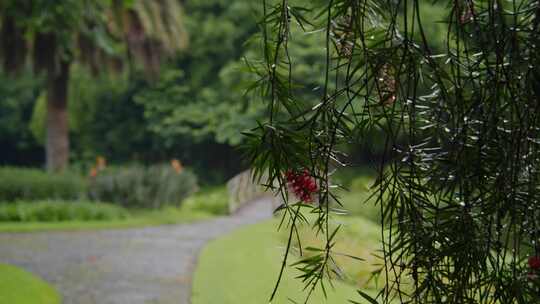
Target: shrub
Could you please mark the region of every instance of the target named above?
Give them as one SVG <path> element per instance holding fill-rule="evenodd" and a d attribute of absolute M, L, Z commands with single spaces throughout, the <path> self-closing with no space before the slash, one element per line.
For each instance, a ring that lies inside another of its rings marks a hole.
<path fill-rule="evenodd" d="M 185 202 L 185 207 L 191 210 L 196 211 L 201 211 L 209 214 L 216 215 L 225 215 L 229 214 L 229 208 L 228 204 L 229 196 L 226 186 L 219 186 L 221 187 L 206 188 L 189 198 Z"/>
<path fill-rule="evenodd" d="M 79 201 L 75 202 L 59 201 L 39 201 L 37 202 L 18 202 L 10 204 L 6 204 L 0 205 L 0 222 L 48 222 L 71 221 L 94 221 L 120 219 L 128 217 L 128 212 L 123 208 L 109 204 L 93 202 L 87 202 Z"/>
<path fill-rule="evenodd" d="M 108 201 L 116 203 L 126 207 L 135 208 L 160 208 L 167 205 L 179 206 L 182 201 L 197 190 L 197 180 L 195 175 L 191 172 L 187 170 L 176 171 L 174 168 L 168 165 L 155 165 L 150 167 L 134 166 L 122 168 L 108 168 L 99 172 L 90 183 L 89 190 L 90 197 L 95 200 L 102 201 Z"/>
<path fill-rule="evenodd" d="M 0 201 L 5 202 L 11 202 L 21 200 L 25 201 L 54 199 L 61 200 L 73 200 L 81 198 L 86 191 L 86 187 L 85 180 L 81 176 L 70 173 L 54 174 L 50 174 L 38 169 L 6 167 L 1 167 L 0 172 Z"/>

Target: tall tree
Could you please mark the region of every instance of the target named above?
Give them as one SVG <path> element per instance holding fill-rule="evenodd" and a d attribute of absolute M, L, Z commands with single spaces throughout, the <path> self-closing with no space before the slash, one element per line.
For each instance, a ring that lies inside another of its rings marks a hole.
<path fill-rule="evenodd" d="M 185 47 L 187 42 L 187 36 L 182 24 L 182 9 L 179 0 L 156 0 L 150 1 L 134 0 L 96 0 L 92 1 L 80 0 L 63 0 L 59 1 L 37 0 L 7 0 L 0 3 L 1 37 L 1 47 L 4 69 L 11 73 L 15 73 L 26 66 L 26 62 L 30 62 L 37 74 L 44 76 L 47 93 L 47 112 L 46 161 L 47 169 L 51 171 L 60 171 L 66 168 L 69 158 L 69 145 L 67 103 L 70 68 L 75 61 L 89 65 L 94 74 L 104 70 L 120 70 L 124 67 L 137 68 L 135 63 L 140 62 L 148 74 L 153 75 L 159 68 L 162 59 Z"/>

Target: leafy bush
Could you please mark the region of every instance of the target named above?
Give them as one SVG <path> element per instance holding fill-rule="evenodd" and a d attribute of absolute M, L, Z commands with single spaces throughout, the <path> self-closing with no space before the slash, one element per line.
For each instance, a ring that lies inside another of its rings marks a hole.
<path fill-rule="evenodd" d="M 86 191 L 86 185 L 85 180 L 81 176 L 70 173 L 54 174 L 50 174 L 38 169 L 6 167 L 1 167 L 0 172 L 0 201 L 7 202 L 11 202 L 21 200 L 25 201 L 54 199 L 65 200 L 73 200 L 81 198 Z"/>
<path fill-rule="evenodd" d="M 157 165 L 148 167 L 138 166 L 133 166 L 121 168 L 108 168 L 100 172 L 91 181 L 89 187 L 89 194 L 92 199 L 100 201 L 107 201 L 116 203 L 126 207 L 135 208 L 160 208 L 167 205 L 179 206 L 182 201 L 197 190 L 197 181 L 196 177 L 192 172 L 185 170 L 177 171 L 168 165 Z"/>
<path fill-rule="evenodd" d="M 363 167 L 365 168 L 354 168 L 339 171 L 333 178 L 333 182 L 342 185 L 345 189 L 336 191 L 336 193 L 342 206 L 335 204 L 334 207 L 345 210 L 349 215 L 363 217 L 377 223 L 380 223 L 380 206 L 375 205 L 375 200 L 370 190 L 375 182 L 375 175 L 373 170 Z"/>
<path fill-rule="evenodd" d="M 48 222 L 71 221 L 94 221 L 120 219 L 128 217 L 128 212 L 123 208 L 109 204 L 93 202 L 41 201 L 38 202 L 20 202 L 0 205 L 0 222 Z"/>
<path fill-rule="evenodd" d="M 227 189 L 224 185 L 219 187 L 216 187 L 204 189 L 193 196 L 189 198 L 185 201 L 184 206 L 189 209 L 195 211 L 201 211 L 209 214 L 216 215 L 227 215 L 229 212 L 228 202 L 229 196 Z"/>

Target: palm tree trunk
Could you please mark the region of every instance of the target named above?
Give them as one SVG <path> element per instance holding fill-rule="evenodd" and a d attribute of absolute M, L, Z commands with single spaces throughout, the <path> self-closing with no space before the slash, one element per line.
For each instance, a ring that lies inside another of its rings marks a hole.
<path fill-rule="evenodd" d="M 47 81 L 47 115 L 46 124 L 47 128 L 46 147 L 46 167 L 49 172 L 59 172 L 64 170 L 68 166 L 69 156 L 69 128 L 68 123 L 67 100 L 69 73 L 70 62 L 62 61 L 60 67 L 56 73 L 49 73 Z"/>

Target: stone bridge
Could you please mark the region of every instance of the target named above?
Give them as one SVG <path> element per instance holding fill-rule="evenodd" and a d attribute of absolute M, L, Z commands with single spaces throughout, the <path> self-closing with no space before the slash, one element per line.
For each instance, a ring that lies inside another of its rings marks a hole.
<path fill-rule="evenodd" d="M 273 207 L 276 208 L 279 204 L 279 199 L 277 199 L 271 191 L 266 191 L 265 187 L 256 183 L 253 179 L 252 171 L 248 169 L 238 174 L 227 182 L 227 186 L 229 194 L 229 210 L 230 214 L 235 214 L 239 210 L 247 203 L 251 202 L 263 197 L 271 198 Z"/>

